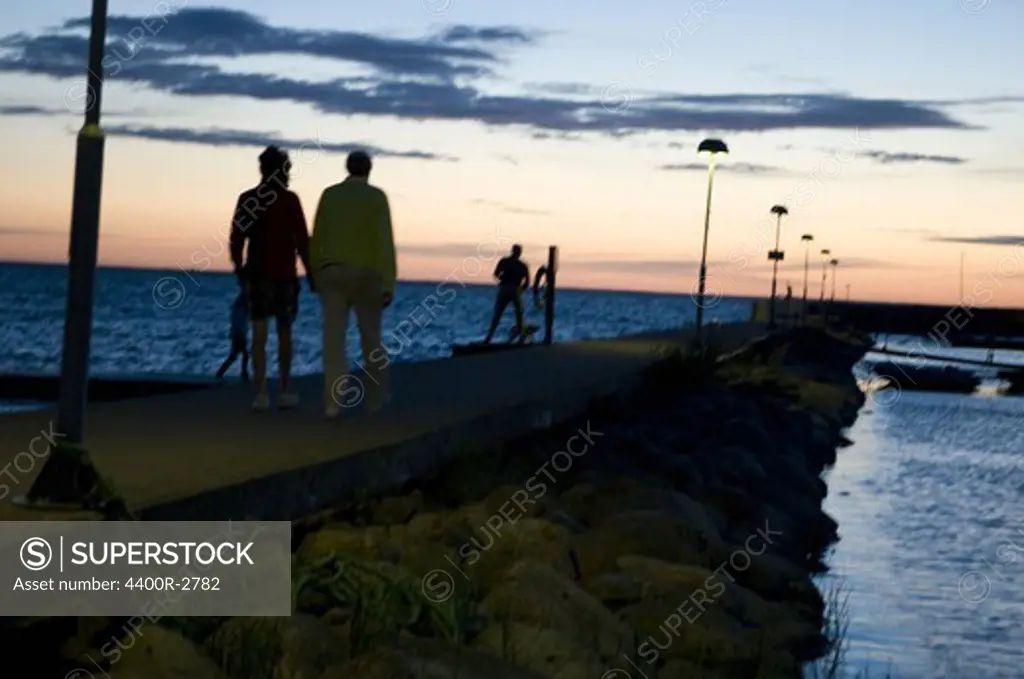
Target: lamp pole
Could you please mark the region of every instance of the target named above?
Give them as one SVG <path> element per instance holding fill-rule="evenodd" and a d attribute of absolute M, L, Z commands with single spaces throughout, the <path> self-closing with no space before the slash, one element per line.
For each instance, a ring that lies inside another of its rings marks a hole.
<path fill-rule="evenodd" d="M 824 310 L 825 294 L 827 283 L 827 266 L 831 253 L 830 249 L 823 249 L 819 252 L 822 258 L 822 279 L 819 304 L 822 312 Z"/>
<path fill-rule="evenodd" d="M 768 259 L 772 261 L 773 265 L 773 269 L 771 291 L 771 296 L 769 302 L 769 328 L 775 329 L 776 302 L 777 286 L 777 273 L 779 261 L 783 260 L 784 254 L 780 249 L 781 223 L 782 215 L 788 215 L 788 209 L 783 205 L 775 205 L 771 208 L 770 212 L 776 216 L 775 247 L 768 255 Z"/>
<path fill-rule="evenodd" d="M 806 323 L 806 312 L 808 292 L 809 272 L 809 255 L 810 247 L 809 243 L 813 240 L 813 235 L 809 234 L 805 234 L 801 237 L 801 241 L 805 243 L 805 260 L 803 284 L 803 291 L 801 311 L 801 323 Z"/>
<path fill-rule="evenodd" d="M 699 275 L 696 317 L 696 328 L 697 338 L 701 340 L 703 333 L 703 317 L 707 267 L 706 265 L 712 194 L 716 155 L 720 153 L 728 153 L 728 147 L 723 141 L 716 139 L 705 139 L 698 145 L 698 153 L 709 153 L 709 165 L 705 215 L 702 252 Z"/>
<path fill-rule="evenodd" d="M 832 267 L 831 297 L 829 302 L 834 303 L 835 301 L 836 286 L 837 268 L 839 263 L 839 259 L 831 259 L 830 263 Z"/>
<path fill-rule="evenodd" d="M 87 396 L 94 285 L 98 245 L 105 138 L 100 125 L 102 82 L 101 78 L 107 23 L 108 0 L 93 0 L 87 76 L 87 92 L 84 126 L 78 131 L 69 252 L 68 281 L 56 428 L 70 444 L 82 443 Z"/>

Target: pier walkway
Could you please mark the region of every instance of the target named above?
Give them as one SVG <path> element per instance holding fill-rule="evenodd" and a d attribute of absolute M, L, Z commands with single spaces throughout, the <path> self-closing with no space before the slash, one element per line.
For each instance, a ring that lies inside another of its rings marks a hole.
<path fill-rule="evenodd" d="M 250 412 L 251 389 L 241 384 L 125 401 L 92 403 L 88 406 L 85 438 L 94 465 L 124 497 L 130 509 L 140 518 L 158 520 L 294 519 L 330 507 L 357 491 L 383 492 L 428 473 L 469 450 L 490 447 L 583 413 L 594 399 L 626 386 L 666 353 L 668 347 L 690 340 L 689 331 L 541 346 L 516 351 L 391 365 L 394 400 L 386 412 L 369 416 L 356 409 L 336 422 L 323 419 L 321 375 L 296 378 L 301 405 L 294 411 Z M 14 463 L 16 454 L 27 451 L 32 439 L 49 430 L 55 413 L 45 410 L 0 416 L 0 467 L 10 470 L 1 481 L 11 488 L 0 504 L 0 520 L 50 520 L 94 517 L 84 512 L 71 515 L 12 507 L 11 498 L 25 493 L 43 465 L 42 458 L 24 474 Z M 764 332 L 761 325 L 733 324 L 713 331 L 724 350 L 735 349 Z M 24 470 L 29 458 L 22 456 L 19 463 Z"/>

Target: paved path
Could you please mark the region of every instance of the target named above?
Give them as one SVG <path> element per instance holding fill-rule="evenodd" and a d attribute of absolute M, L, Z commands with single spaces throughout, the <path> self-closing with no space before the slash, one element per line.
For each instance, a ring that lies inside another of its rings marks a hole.
<path fill-rule="evenodd" d="M 219 489 L 244 486 L 257 479 L 280 478 L 303 469 L 323 470 L 324 477 L 344 471 L 321 466 L 361 452 L 399 448 L 462 428 L 481 445 L 492 445 L 522 433 L 523 417 L 533 412 L 532 428 L 544 427 L 557 399 L 573 401 L 557 412 L 568 413 L 612 384 L 638 377 L 642 369 L 658 359 L 666 344 L 688 340 L 689 333 L 664 333 L 624 339 L 577 342 L 523 350 L 390 366 L 394 399 L 387 413 L 369 417 L 356 409 L 338 421 L 325 421 L 321 400 L 322 378 L 317 374 L 295 380 L 301 400 L 299 409 L 256 414 L 249 410 L 252 394 L 244 384 L 126 401 L 92 404 L 88 407 L 85 437 L 95 466 L 109 478 L 135 511 L 176 503 Z M 0 520 L 46 520 L 66 517 L 49 512 L 27 511 L 10 506 L 10 499 L 25 492 L 43 464 L 37 462 L 29 472 L 18 471 L 15 461 L 25 470 L 29 457 L 14 458 L 37 436 L 50 430 L 53 412 L 39 411 L 0 416 L 0 466 L 10 471 L 0 480 L 12 488 L 0 505 Z M 761 332 L 755 325 L 727 325 L 718 330 L 727 348 L 735 348 Z M 516 411 L 518 419 L 504 431 L 499 415 Z M 304 488 L 317 483 L 318 470 L 304 477 Z M 273 492 L 276 486 L 261 486 L 258 493 Z M 326 486 L 315 492 L 323 495 L 337 490 Z M 42 452 L 46 442 L 37 439 L 35 449 Z M 434 446 L 447 445 L 456 439 L 447 437 Z M 413 474 L 387 469 L 389 475 Z M 223 501 L 219 509 L 209 511 L 224 514 Z M 359 476 L 353 468 L 352 484 Z"/>

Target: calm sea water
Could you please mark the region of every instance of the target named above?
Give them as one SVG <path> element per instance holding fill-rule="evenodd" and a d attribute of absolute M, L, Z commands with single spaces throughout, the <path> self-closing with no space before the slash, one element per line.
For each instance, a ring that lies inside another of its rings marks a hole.
<path fill-rule="evenodd" d="M 98 271 L 91 352 L 91 370 L 94 375 L 154 373 L 213 375 L 228 352 L 229 308 L 238 290 L 231 274 L 112 269 Z M 449 356 L 451 344 L 480 340 L 485 335 L 493 307 L 494 291 L 491 287 L 448 285 L 438 290 L 438 283 L 399 283 L 394 304 L 385 314 L 384 342 L 397 361 L 413 361 Z M 66 284 L 64 267 L 11 264 L 0 264 L 0 372 L 59 373 Z M 695 306 L 689 296 L 559 289 L 557 301 L 556 341 L 608 337 L 680 326 L 694 321 Z M 321 314 L 317 298 L 303 288 L 295 331 L 294 373 L 301 374 L 321 371 Z M 713 304 L 704 317 L 725 322 L 749 319 L 751 301 L 743 299 L 709 299 Z M 349 336 L 350 356 L 359 356 L 358 337 L 353 318 Z M 527 299 L 528 320 L 543 326 L 543 314 Z M 510 308 L 495 340 L 504 339 L 513 322 Z M 276 352 L 270 342 L 270 367 L 276 371 Z M 433 306 L 433 316 L 425 307 Z"/>
<path fill-rule="evenodd" d="M 833 574 L 849 592 L 849 667 L 857 671 L 869 670 L 869 677 L 885 677 L 887 671 L 899 679 L 991 679 L 1024 677 L 1024 398 L 991 395 L 961 395 L 888 391 L 873 393 L 849 435 L 855 444 L 840 451 L 835 468 L 830 473 L 826 510 L 838 521 L 841 538 L 831 559 Z M 1024 365 L 1024 356 L 1016 352 L 998 351 L 995 361 Z M 942 350 L 942 354 L 984 359 L 984 350 Z M 891 348 L 911 348 L 906 340 L 888 343 Z"/>

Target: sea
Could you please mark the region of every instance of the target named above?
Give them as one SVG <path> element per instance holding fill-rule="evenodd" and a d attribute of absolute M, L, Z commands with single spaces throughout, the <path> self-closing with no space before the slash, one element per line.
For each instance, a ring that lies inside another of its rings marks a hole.
<path fill-rule="evenodd" d="M 830 573 L 818 583 L 839 606 L 846 639 L 844 677 L 909 679 L 995 679 L 1024 677 L 1024 398 L 998 395 L 994 370 L 982 371 L 988 382 L 976 396 L 878 389 L 869 366 L 882 355 L 871 354 L 854 370 L 869 398 L 848 436 L 853 444 L 839 451 L 837 465 L 826 473 L 830 492 L 824 507 L 839 523 L 840 540 L 829 554 Z M 90 371 L 95 375 L 212 375 L 228 352 L 229 309 L 238 288 L 230 273 L 102 269 L 98 270 Z M 67 272 L 60 266 L 0 264 L 0 373 L 58 374 Z M 485 335 L 493 304 L 493 288 L 403 281 L 385 318 L 385 342 L 397 361 L 419 361 L 449 356 L 451 344 L 479 340 Z M 620 336 L 693 323 L 695 306 L 689 296 L 564 289 L 557 294 L 556 341 Z M 315 297 L 303 289 L 295 332 L 295 372 L 312 373 L 320 370 L 320 309 Z M 750 318 L 750 298 L 710 297 L 705 314 L 709 321 L 731 322 Z M 907 337 L 877 338 L 889 348 L 921 351 L 921 343 Z M 935 349 L 947 355 L 984 359 L 984 349 Z M 997 350 L 994 360 L 1024 366 L 1024 354 Z M 529 322 L 542 324 L 542 312 L 528 303 Z M 360 354 L 354 327 L 349 338 L 351 357 Z M 38 405 L 7 402 L 0 411 Z M 511 311 L 500 332 L 508 332 Z"/>

